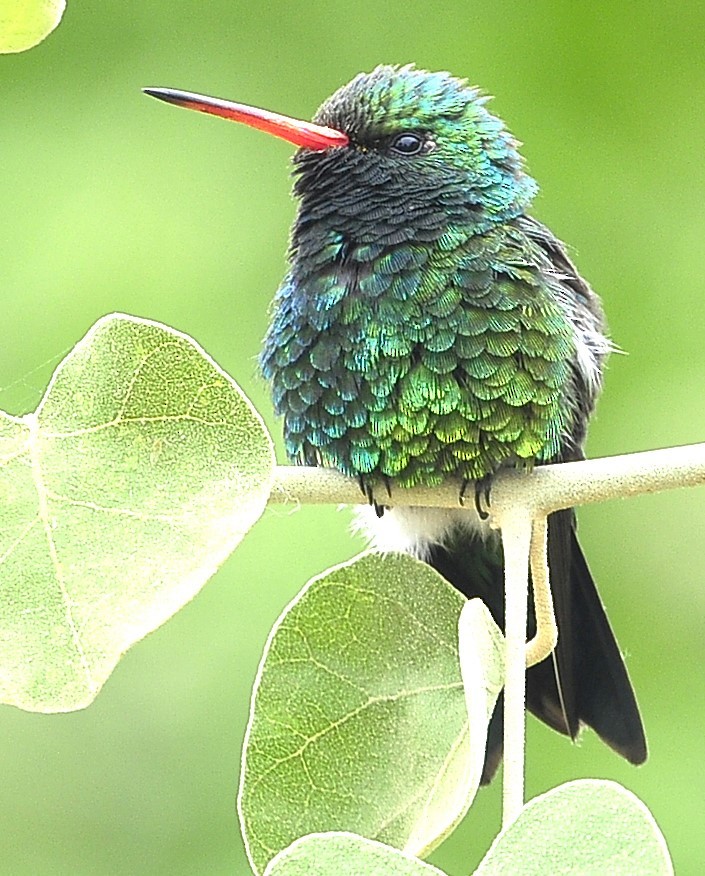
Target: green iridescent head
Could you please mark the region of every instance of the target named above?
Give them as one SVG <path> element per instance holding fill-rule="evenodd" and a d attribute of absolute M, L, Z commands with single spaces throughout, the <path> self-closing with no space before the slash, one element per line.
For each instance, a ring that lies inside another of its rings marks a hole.
<path fill-rule="evenodd" d="M 405 205 L 417 202 L 419 209 L 445 209 L 461 214 L 469 208 L 480 225 L 522 214 L 537 190 L 534 181 L 525 174 L 515 139 L 486 107 L 488 99 L 464 81 L 444 72 L 431 73 L 413 67 L 383 65 L 366 74 L 360 74 L 325 101 L 314 117 L 315 123 L 344 132 L 349 138 L 348 146 L 318 152 L 302 149 L 294 160 L 300 176 L 296 194 L 318 201 L 317 195 L 331 199 L 339 191 L 344 194 L 343 179 L 349 175 L 362 202 L 372 187 L 388 201 L 394 191 Z"/>

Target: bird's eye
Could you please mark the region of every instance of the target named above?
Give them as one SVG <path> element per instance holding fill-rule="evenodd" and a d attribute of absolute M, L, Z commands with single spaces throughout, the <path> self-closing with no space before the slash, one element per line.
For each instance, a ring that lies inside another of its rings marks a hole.
<path fill-rule="evenodd" d="M 417 134 L 408 132 L 397 135 L 391 142 L 390 146 L 391 150 L 401 155 L 408 156 L 418 155 L 423 149 L 424 145 L 424 141 L 423 137 Z"/>

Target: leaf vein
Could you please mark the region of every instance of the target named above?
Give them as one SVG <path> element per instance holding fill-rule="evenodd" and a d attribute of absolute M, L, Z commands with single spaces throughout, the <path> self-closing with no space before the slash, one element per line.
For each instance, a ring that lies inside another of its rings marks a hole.
<path fill-rule="evenodd" d="M 42 474 L 39 449 L 40 445 L 39 434 L 39 419 L 36 414 L 29 414 L 24 418 L 29 428 L 29 438 L 28 445 L 30 454 L 32 475 L 38 499 L 39 511 L 38 516 L 43 526 L 50 558 L 61 594 L 67 623 L 82 668 L 86 677 L 87 684 L 91 692 L 95 691 L 97 687 L 92 675 L 89 663 L 72 613 L 72 601 L 66 585 L 63 569 L 53 535 L 48 503 L 49 501 Z"/>

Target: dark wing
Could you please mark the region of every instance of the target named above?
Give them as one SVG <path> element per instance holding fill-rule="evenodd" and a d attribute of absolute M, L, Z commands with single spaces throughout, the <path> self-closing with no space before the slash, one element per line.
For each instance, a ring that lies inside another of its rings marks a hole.
<path fill-rule="evenodd" d="M 559 635 L 557 648 L 552 656 L 527 672 L 527 707 L 553 728 L 575 737 L 582 723 L 592 727 L 607 744 L 633 764 L 643 763 L 647 754 L 645 735 L 634 692 L 620 651 L 577 538 L 573 510 L 564 510 L 549 516 L 548 549 L 552 591 Z"/>
<path fill-rule="evenodd" d="M 571 380 L 565 391 L 565 404 L 572 413 L 570 428 L 564 436 L 561 457 L 552 461 L 566 461 L 584 458 L 583 450 L 588 422 L 602 386 L 602 372 L 605 359 L 614 346 L 608 339 L 605 319 L 600 300 L 588 284 L 580 275 L 569 257 L 565 247 L 548 228 L 530 217 L 524 216 L 516 221 L 522 231 L 538 246 L 544 257 L 541 268 L 550 285 L 552 293 L 561 305 L 574 329 L 579 350 L 571 367 Z"/>
<path fill-rule="evenodd" d="M 549 519 L 548 547 L 551 582 L 559 633 L 558 645 L 554 654 L 527 671 L 527 709 L 555 730 L 575 738 L 582 724 L 592 727 L 607 744 L 632 763 L 642 763 L 646 757 L 646 740 L 636 701 L 622 657 L 576 537 L 573 511 L 556 512 Z M 503 560 L 500 543 L 459 535 L 454 540 L 431 548 L 428 562 L 468 598 L 479 597 L 486 603 L 498 625 L 504 625 Z M 502 702 L 500 698 L 490 725 L 482 783 L 490 781 L 502 757 Z M 529 636 L 535 631 L 533 612 L 529 611 Z"/>

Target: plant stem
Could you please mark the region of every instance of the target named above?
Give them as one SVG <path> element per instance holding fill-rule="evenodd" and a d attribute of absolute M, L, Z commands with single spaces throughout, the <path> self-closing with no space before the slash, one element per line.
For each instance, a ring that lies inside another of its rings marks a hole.
<path fill-rule="evenodd" d="M 535 516 L 565 508 L 622 497 L 632 496 L 680 487 L 705 485 L 705 443 L 582 461 L 536 467 L 531 473 L 507 470 L 497 474 L 493 480 L 490 509 L 495 517 L 510 505 L 523 505 Z M 278 466 L 269 503 L 330 504 L 367 504 L 355 480 L 330 469 L 312 467 Z M 404 506 L 459 507 L 460 482 L 451 480 L 441 486 L 400 489 L 391 484 L 391 498 L 382 487 L 384 504 Z"/>
<path fill-rule="evenodd" d="M 529 554 L 532 532 L 532 518 L 522 507 L 506 511 L 498 521 L 501 527 L 505 564 L 505 651 L 506 673 L 504 696 L 504 756 L 503 779 L 503 812 L 502 823 L 504 829 L 516 819 L 524 805 L 526 643 Z"/>
<path fill-rule="evenodd" d="M 551 654 L 557 644 L 558 636 L 549 577 L 547 550 L 547 517 L 543 516 L 534 519 L 533 525 L 530 554 L 530 563 L 536 631 L 535 635 L 526 645 L 526 664 L 527 668 L 540 662 Z"/>

